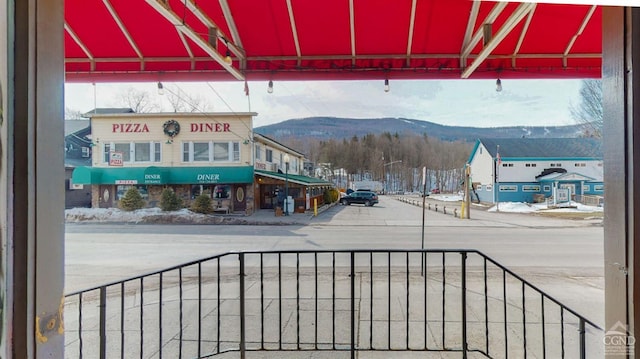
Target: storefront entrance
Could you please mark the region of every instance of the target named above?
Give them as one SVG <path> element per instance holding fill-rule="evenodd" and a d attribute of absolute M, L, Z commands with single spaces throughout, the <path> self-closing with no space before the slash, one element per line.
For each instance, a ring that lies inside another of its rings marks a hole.
<path fill-rule="evenodd" d="M 99 188 L 99 208 L 112 208 L 113 206 L 115 193 L 114 192 L 114 186 L 108 185 L 100 185 Z"/>
<path fill-rule="evenodd" d="M 233 207 L 232 207 L 234 212 L 245 212 L 246 210 L 246 186 L 244 185 L 236 185 L 235 187 L 234 185 Z"/>

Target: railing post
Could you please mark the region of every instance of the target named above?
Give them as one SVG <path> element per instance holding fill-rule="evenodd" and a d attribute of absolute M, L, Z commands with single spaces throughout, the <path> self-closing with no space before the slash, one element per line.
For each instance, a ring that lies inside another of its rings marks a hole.
<path fill-rule="evenodd" d="M 240 355 L 241 359 L 246 359 L 245 327 L 245 270 L 244 253 L 239 253 L 239 283 L 240 291 L 239 295 L 240 325 L 240 341 L 239 345 Z"/>
<path fill-rule="evenodd" d="M 461 252 L 461 290 L 462 330 L 462 350 L 463 358 L 466 359 L 467 357 L 467 322 L 466 287 L 466 266 L 467 252 Z"/>
<path fill-rule="evenodd" d="M 99 348 L 100 352 L 100 359 L 106 359 L 106 287 L 102 286 L 104 287 L 100 287 L 100 302 L 99 306 L 100 314 L 100 326 L 99 330 L 100 340 Z"/>
<path fill-rule="evenodd" d="M 586 357 L 586 348 L 585 327 L 585 321 L 581 316 L 579 323 L 580 346 L 580 359 L 585 359 Z"/>

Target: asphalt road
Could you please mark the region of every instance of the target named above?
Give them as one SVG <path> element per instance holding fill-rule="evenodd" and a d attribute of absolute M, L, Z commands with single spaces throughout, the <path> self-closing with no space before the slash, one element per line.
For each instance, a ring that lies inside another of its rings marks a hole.
<path fill-rule="evenodd" d="M 200 225 L 66 224 L 66 293 L 226 252 L 247 250 L 404 249 L 422 248 L 422 209 L 382 195 L 378 206 L 368 207 L 358 205 L 333 207 L 305 225 L 275 225 L 253 226 L 231 225 Z M 599 323 L 603 323 L 604 311 L 603 227 L 594 221 L 557 220 L 526 214 L 492 213 L 472 210 L 472 220 L 464 220 L 432 211 L 425 212 L 424 247 L 436 249 L 478 249 L 580 312 L 590 313 L 590 318 Z"/>

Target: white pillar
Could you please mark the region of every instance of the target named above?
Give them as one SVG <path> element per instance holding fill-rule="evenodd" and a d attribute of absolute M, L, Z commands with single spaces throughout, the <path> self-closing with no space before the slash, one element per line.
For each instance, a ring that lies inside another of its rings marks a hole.
<path fill-rule="evenodd" d="M 2 328 L 0 342 L 0 358 L 63 358 L 64 344 L 62 321 L 62 307 L 64 280 L 64 165 L 63 159 L 64 121 L 63 91 L 64 85 L 64 9 L 62 0 L 42 0 L 34 1 L 0 0 L 0 19 L 4 25 L 0 31 L 0 101 L 0 212 L 0 234 L 2 245 L 0 280 L 2 311 Z"/>

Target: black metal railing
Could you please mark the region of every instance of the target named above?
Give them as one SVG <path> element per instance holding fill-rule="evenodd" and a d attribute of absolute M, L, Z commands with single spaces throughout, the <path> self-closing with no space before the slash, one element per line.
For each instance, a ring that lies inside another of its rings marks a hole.
<path fill-rule="evenodd" d="M 292 251 L 231 253 L 212 257 L 66 295 L 65 304 L 66 358 L 206 358 L 229 352 L 239 352 L 242 359 L 248 351 L 349 351 L 354 358 L 356 351 L 383 351 L 398 352 L 415 351 L 460 352 L 464 359 L 470 351 L 487 358 L 577 358 L 602 357 L 602 329 L 482 253 L 470 250 L 351 250 L 347 251 Z"/>

